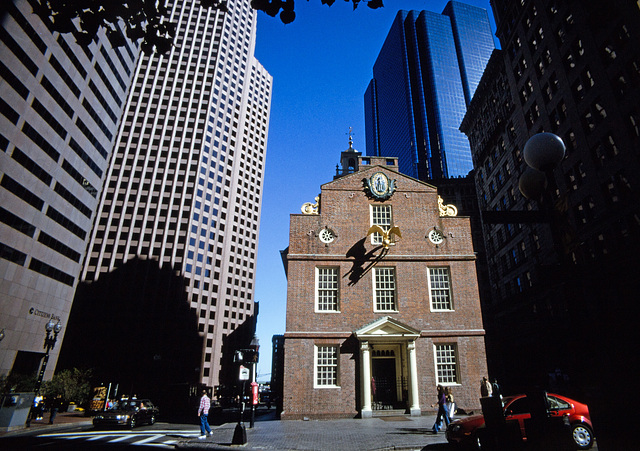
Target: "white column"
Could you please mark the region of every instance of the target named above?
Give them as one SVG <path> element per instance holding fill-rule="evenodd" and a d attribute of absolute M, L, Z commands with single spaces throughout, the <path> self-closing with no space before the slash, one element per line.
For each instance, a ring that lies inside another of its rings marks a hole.
<path fill-rule="evenodd" d="M 407 347 L 409 356 L 410 380 L 410 390 L 409 394 L 411 403 L 410 410 L 411 416 L 421 416 L 421 411 L 419 403 L 418 378 L 416 353 L 415 344 L 415 340 L 407 343 Z"/>
<path fill-rule="evenodd" d="M 361 418 L 367 418 L 372 417 L 371 398 L 371 374 L 369 345 L 367 341 L 363 341 L 360 346 L 361 353 L 362 381 L 362 401 Z"/>

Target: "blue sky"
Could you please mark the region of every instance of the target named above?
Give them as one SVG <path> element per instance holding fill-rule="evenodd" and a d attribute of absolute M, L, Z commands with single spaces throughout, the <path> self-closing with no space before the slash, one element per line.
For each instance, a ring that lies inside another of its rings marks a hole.
<path fill-rule="evenodd" d="M 374 63 L 398 10 L 426 10 L 441 13 L 447 0 L 386 0 L 384 8 L 373 10 L 363 5 L 353 11 L 351 2 L 338 0 L 330 7 L 321 4 L 321 0 L 297 0 L 296 5 L 296 20 L 286 26 L 278 19 L 259 12 L 255 56 L 273 77 L 273 92 L 267 150 L 256 277 L 255 298 L 260 304 L 257 332 L 261 347 L 258 367 L 259 381 L 268 380 L 271 369 L 271 337 L 276 334 L 285 334 L 287 281 L 279 252 L 288 246 L 289 216 L 300 213 L 301 204 L 313 201 L 320 192 L 320 186 L 332 180 L 341 152 L 348 148 L 348 128 L 353 127 L 354 148 L 365 154 L 364 93 L 371 78 Z M 495 34 L 495 26 L 489 0 L 462 1 L 486 9 Z"/>

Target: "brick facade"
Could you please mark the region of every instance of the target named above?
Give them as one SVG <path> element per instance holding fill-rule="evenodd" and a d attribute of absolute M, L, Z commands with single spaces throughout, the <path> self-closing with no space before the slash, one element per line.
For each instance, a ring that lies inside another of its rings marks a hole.
<path fill-rule="evenodd" d="M 469 219 L 465 217 L 440 216 L 437 188 L 398 173 L 396 158 L 362 157 L 356 152 L 357 162 L 352 172 L 323 185 L 317 208 L 312 214 L 291 214 L 289 246 L 286 253 L 288 285 L 286 329 L 284 341 L 284 368 L 283 419 L 366 416 L 362 409 L 368 405 L 378 408 L 405 409 L 413 414 L 434 410 L 430 406 L 435 402 L 437 381 L 434 345 L 440 344 L 455 345 L 455 382 L 451 384 L 458 407 L 479 410 L 479 382 L 487 373 L 484 337 Z M 399 228 L 401 235 L 387 251 L 382 245 L 372 244 L 372 236 L 367 234 L 371 225 L 371 205 L 392 205 L 392 224 Z M 316 270 L 319 266 L 337 268 L 338 311 L 319 311 L 316 307 Z M 374 294 L 374 268 L 395 268 L 395 309 L 376 312 Z M 338 346 L 337 384 L 315 387 L 315 347 Z M 428 268 L 448 268 L 452 309 L 441 311 L 431 309 Z M 375 199 L 365 182 L 378 172 L 385 174 L 389 181 L 396 181 L 396 191 L 388 199 Z M 363 387 L 363 369 L 383 381 L 397 379 L 387 390 L 385 399 L 380 388 Z M 428 239 L 428 233 L 435 228 L 445 239 L 438 246 Z M 320 239 L 322 229 L 330 229 L 335 236 L 328 244 Z M 363 354 L 371 360 L 363 368 Z M 371 395 L 371 402 L 362 399 Z"/>

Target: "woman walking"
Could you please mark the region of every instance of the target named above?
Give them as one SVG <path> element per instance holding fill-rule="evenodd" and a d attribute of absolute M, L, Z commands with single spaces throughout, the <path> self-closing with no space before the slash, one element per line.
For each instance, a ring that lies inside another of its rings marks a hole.
<path fill-rule="evenodd" d="M 445 431 L 448 426 L 450 421 L 446 409 L 446 398 L 445 391 L 442 385 L 438 385 L 437 388 L 438 403 L 437 401 L 438 410 L 435 423 L 434 424 L 432 430 L 433 433 L 437 433 L 440 429 L 442 425 L 442 421 L 444 418 L 445 426 Z"/>

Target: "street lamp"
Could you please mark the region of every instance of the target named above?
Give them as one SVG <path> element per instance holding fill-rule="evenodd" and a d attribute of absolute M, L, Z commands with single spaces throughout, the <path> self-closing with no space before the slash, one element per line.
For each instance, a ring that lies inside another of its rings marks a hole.
<path fill-rule="evenodd" d="M 538 133 L 530 138 L 525 145 L 523 151 L 523 156 L 526 163 L 533 168 L 543 172 L 552 171 L 561 162 L 564 157 L 565 151 L 565 146 L 561 138 L 554 134 L 550 133 Z"/>
<path fill-rule="evenodd" d="M 519 182 L 519 188 L 524 197 L 528 199 L 539 201 L 545 196 L 549 180 L 552 175 L 553 170 L 563 159 L 565 152 L 565 146 L 562 140 L 557 135 L 550 133 L 540 133 L 531 137 L 524 146 L 523 155 L 525 161 L 528 167 L 521 176 Z"/>
<path fill-rule="evenodd" d="M 553 179 L 553 171 L 560 163 L 564 157 L 566 148 L 561 138 L 554 134 L 545 132 L 534 135 L 526 142 L 523 151 L 523 157 L 528 166 L 519 179 L 519 190 L 525 198 L 537 201 L 546 215 L 549 223 L 555 250 L 559 258 L 563 259 L 564 247 L 560 235 L 558 214 L 553 208 L 548 187 L 549 182 Z"/>
<path fill-rule="evenodd" d="M 245 394 L 246 382 L 251 378 L 253 386 L 255 379 L 256 364 L 258 360 L 259 340 L 255 335 L 250 343 L 249 348 L 236 350 L 234 361 L 240 363 L 239 368 L 239 379 L 242 383 L 241 385 L 239 413 L 239 419 L 234 431 L 232 442 L 233 445 L 242 445 L 247 444 L 245 424 L 244 426 Z M 246 363 L 252 363 L 253 378 L 250 376 L 251 371 L 242 365 Z M 254 410 L 252 410 L 251 427 L 253 427 L 254 415 Z"/>
<path fill-rule="evenodd" d="M 523 158 L 528 166 L 522 174 L 519 180 L 519 190 L 525 198 L 536 201 L 542 214 L 525 214 L 530 212 L 497 212 L 485 215 L 486 219 L 497 222 L 509 221 L 516 218 L 522 223 L 547 222 L 549 226 L 555 251 L 561 264 L 564 263 L 565 248 L 560 235 L 560 213 L 553 208 L 549 184 L 553 179 L 553 171 L 564 158 L 566 148 L 561 138 L 551 133 L 538 133 L 530 138 L 526 143 L 523 150 Z M 531 443 L 544 443 L 542 431 L 551 426 L 547 417 L 547 403 L 545 393 L 539 390 L 530 390 L 527 395 L 531 408 Z M 499 422 L 486 428 L 482 439 L 504 443 L 509 443 L 509 432 L 505 424 Z M 483 411 L 487 409 L 485 417 L 490 416 L 492 404 L 483 402 Z M 495 406 L 499 408 L 501 413 L 501 406 Z"/>
<path fill-rule="evenodd" d="M 58 335 L 62 328 L 61 322 L 54 323 L 53 319 L 50 319 L 45 327 L 46 332 L 46 336 L 44 342 L 45 355 L 42 363 L 36 384 L 35 389 L 36 395 L 39 391 L 41 386 L 48 362 L 49 358 L 49 354 L 51 350 L 55 347 L 57 340 Z"/>
<path fill-rule="evenodd" d="M 46 334 L 44 342 L 45 355 L 39 372 L 34 391 L 37 397 L 40 390 L 48 362 L 49 358 L 49 354 L 56 344 L 58 335 L 62 328 L 60 321 L 55 324 L 52 317 L 45 326 Z M 26 427 L 30 427 L 30 423 L 32 416 L 32 412 L 30 409 L 26 423 Z"/>

